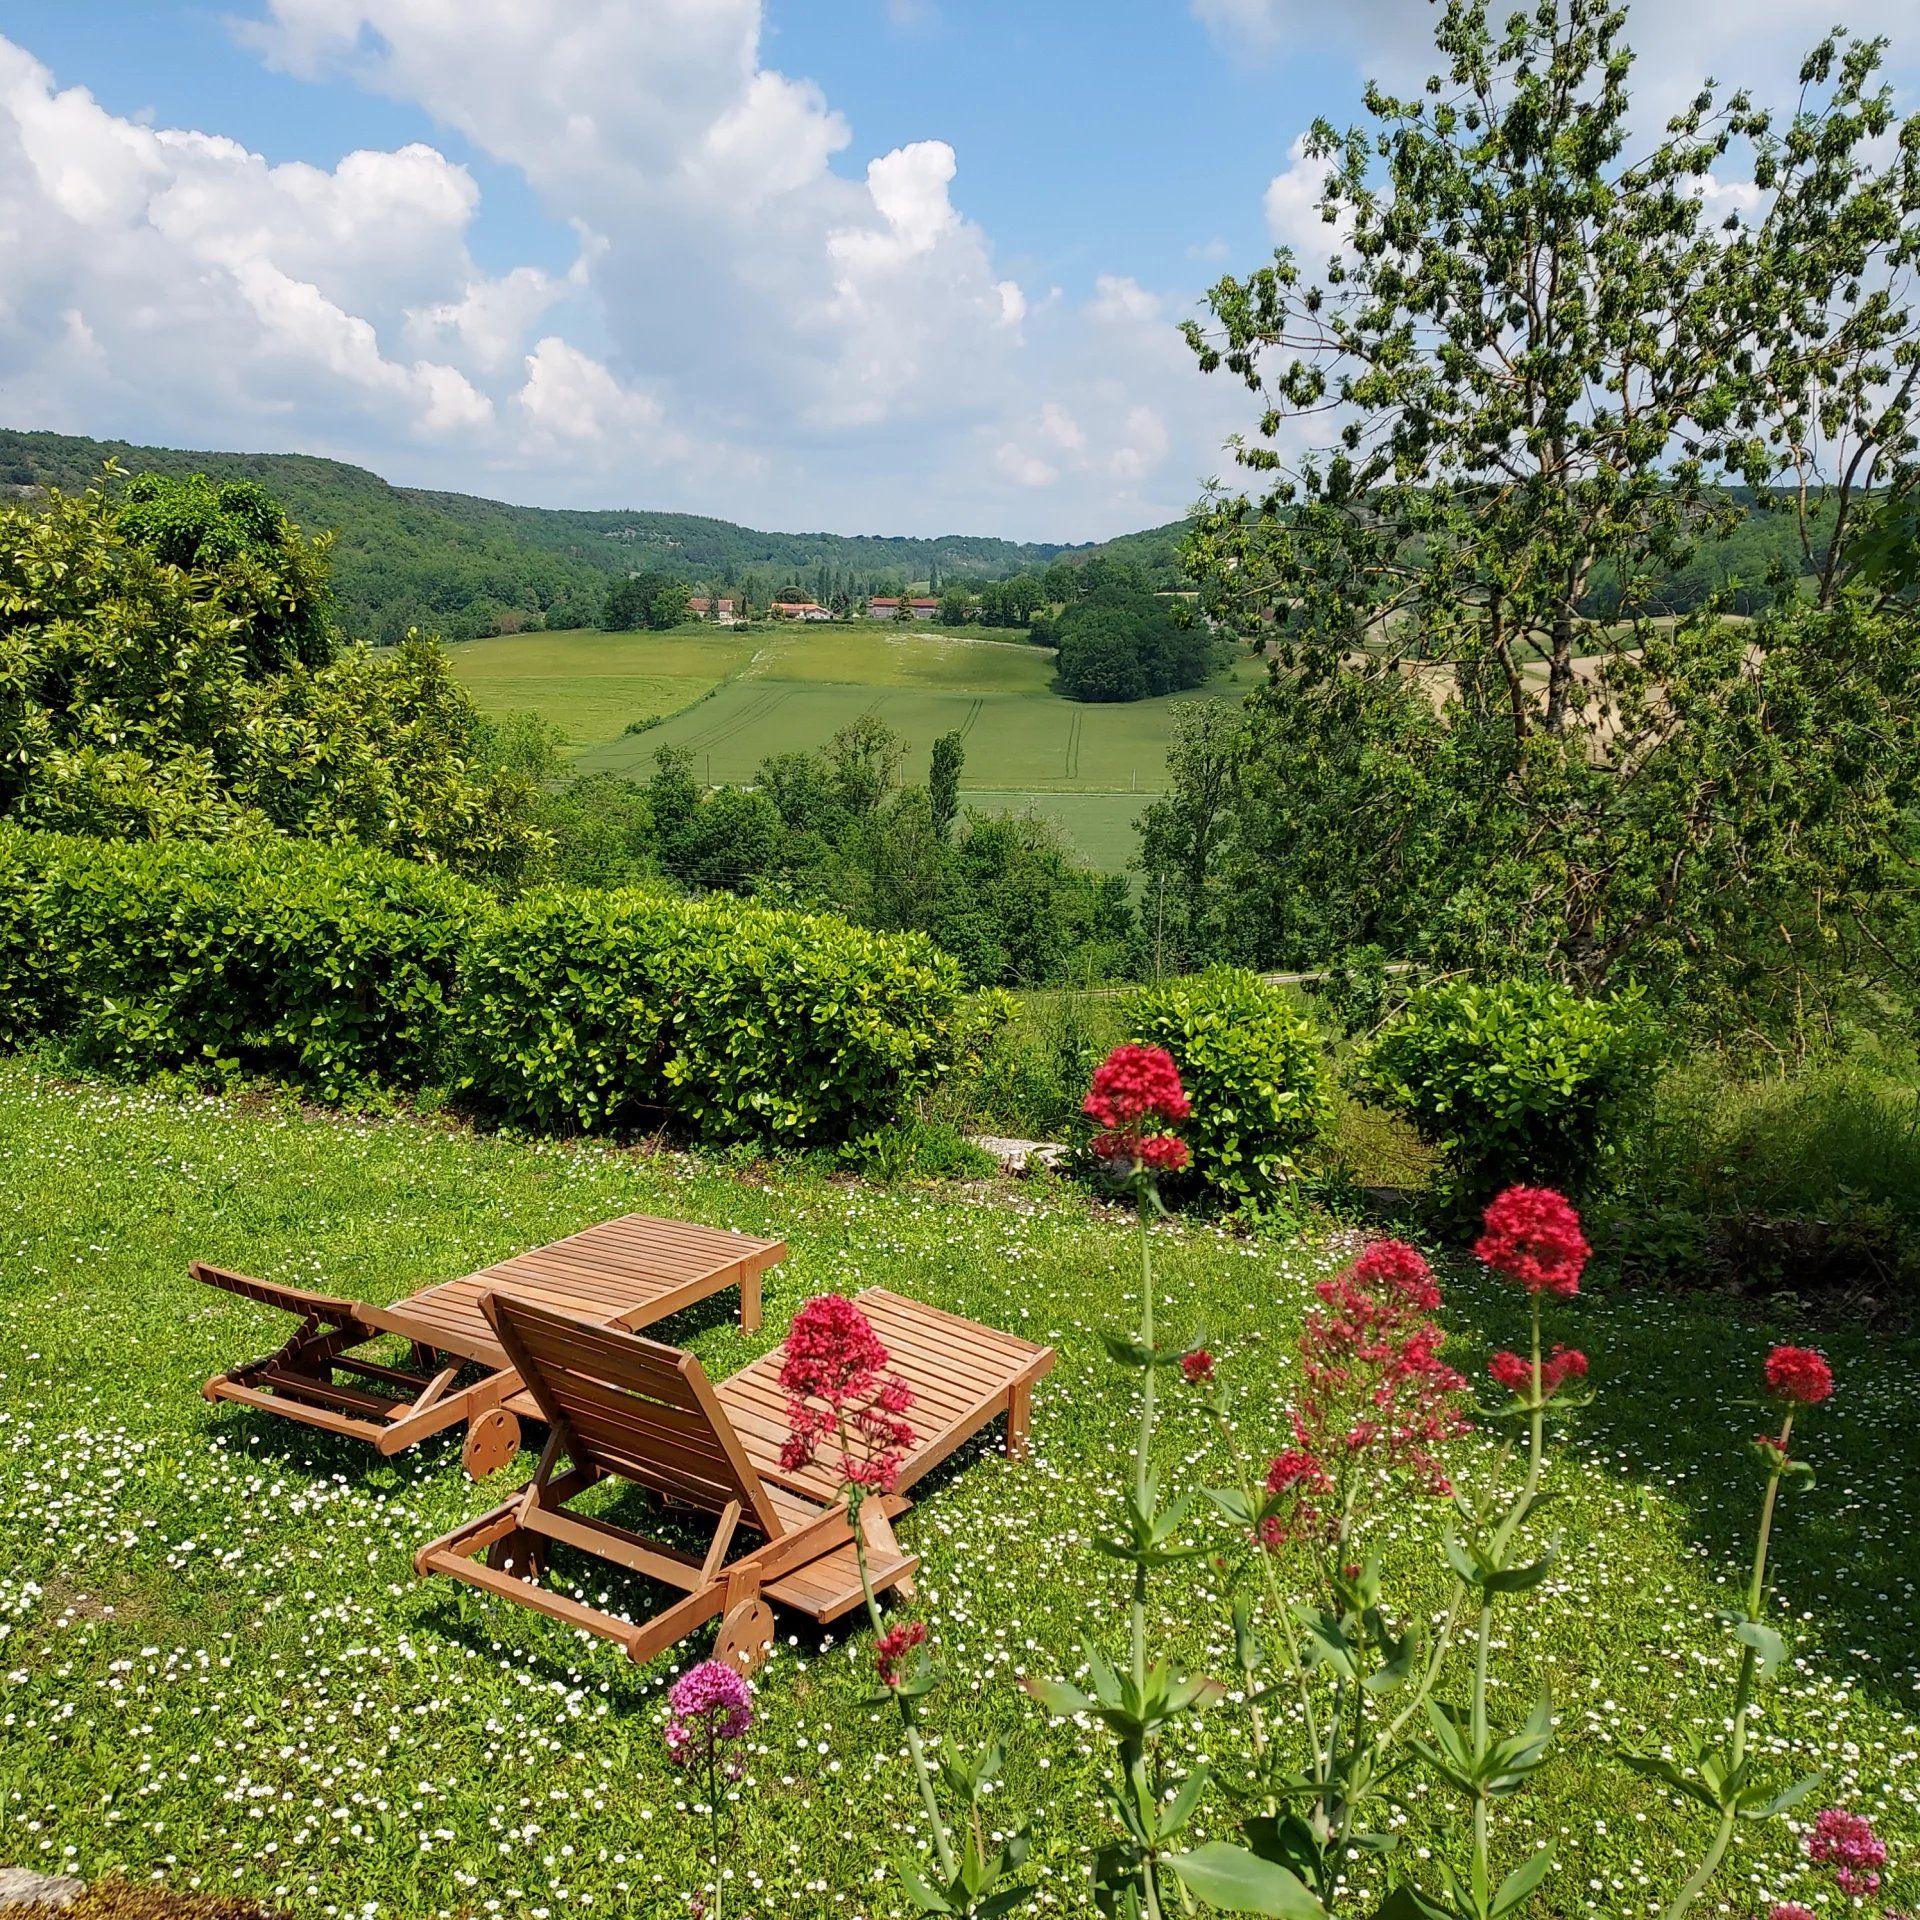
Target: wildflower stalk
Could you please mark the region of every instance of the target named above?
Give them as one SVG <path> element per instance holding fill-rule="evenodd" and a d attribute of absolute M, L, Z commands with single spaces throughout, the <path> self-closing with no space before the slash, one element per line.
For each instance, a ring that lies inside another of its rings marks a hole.
<path fill-rule="evenodd" d="M 1788 1465 L 1788 1450 L 1794 1422 L 1794 1408 L 1786 1408 L 1765 1488 L 1747 1595 L 1747 1619 L 1758 1622 L 1765 1604 L 1767 1560 L 1780 1487 Z M 1666 1911 L 1665 1920 L 1683 1920 L 1719 1868 L 1730 1846 L 1739 1814 L 1736 1801 L 1724 1807 L 1711 1842 L 1699 1866 L 1685 1882 Z M 1729 1752 L 1732 1769 L 1736 1774 L 1745 1761 L 1750 1707 L 1758 1660 L 1757 1648 L 1747 1643 L 1742 1648 L 1736 1684 Z"/>
<path fill-rule="evenodd" d="M 1529 1415 L 1529 1458 L 1524 1485 L 1496 1528 L 1493 1537 L 1493 1559 L 1502 1565 L 1513 1537 L 1536 1497 L 1544 1470 L 1544 1402 L 1541 1347 L 1541 1309 L 1539 1292 L 1530 1295 L 1531 1408 Z M 1494 1609 L 1492 1594 L 1487 1592 L 1478 1613 L 1470 1728 L 1476 1752 L 1485 1752 L 1489 1737 L 1488 1699 L 1489 1671 Z M 1491 1799 L 1484 1786 L 1475 1795 L 1473 1805 L 1473 1871 L 1475 1888 L 1491 1887 Z"/>
<path fill-rule="evenodd" d="M 934 1790 L 932 1771 L 917 1724 L 913 1700 L 899 1686 L 889 1685 L 916 1773 L 919 1790 L 930 1824 L 936 1857 L 949 1883 L 958 1873 L 958 1860 Z M 864 1601 L 876 1637 L 885 1631 L 870 1575 L 865 1537 L 860 1521 L 860 1497 L 858 1489 L 848 1489 L 849 1518 Z"/>
<path fill-rule="evenodd" d="M 711 1920 L 723 1920 L 722 1856 L 720 1800 L 720 1768 L 717 1742 L 708 1744 L 706 1756 L 706 1772 L 713 1893 Z"/>
<path fill-rule="evenodd" d="M 1149 1207 L 1151 1190 L 1144 1175 L 1136 1175 L 1136 1205 L 1141 1266 L 1141 1306 L 1137 1337 L 1142 1351 L 1153 1352 L 1155 1325 Z M 1155 1366 L 1143 1367 L 1139 1426 L 1136 1440 L 1134 1490 L 1140 1512 L 1147 1511 L 1150 1483 L 1150 1452 L 1155 1420 Z M 1146 1631 L 1147 1567 L 1144 1559 L 1136 1559 L 1133 1570 L 1130 1627 L 1132 1672 L 1135 1686 L 1144 1696 L 1147 1679 Z M 1123 1743 L 1122 1760 L 1129 1786 L 1139 1804 L 1144 1804 L 1150 1795 L 1145 1738 L 1129 1738 Z M 1160 1920 L 1157 1875 L 1151 1857 L 1141 1864 L 1140 1883 L 1147 1920 Z"/>

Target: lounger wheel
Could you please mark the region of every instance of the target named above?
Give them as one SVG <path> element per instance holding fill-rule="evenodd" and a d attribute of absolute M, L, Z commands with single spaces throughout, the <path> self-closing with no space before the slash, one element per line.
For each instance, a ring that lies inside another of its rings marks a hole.
<path fill-rule="evenodd" d="M 771 1608 L 758 1596 L 738 1603 L 726 1613 L 715 1642 L 713 1658 L 745 1675 L 751 1675 L 763 1664 L 770 1650 L 773 1637 L 773 1619 Z"/>
<path fill-rule="evenodd" d="M 512 1460 L 521 1448 L 521 1429 L 518 1417 L 502 1408 L 494 1408 L 476 1417 L 469 1425 L 462 1452 L 463 1466 L 468 1476 L 475 1481 L 484 1479 Z"/>

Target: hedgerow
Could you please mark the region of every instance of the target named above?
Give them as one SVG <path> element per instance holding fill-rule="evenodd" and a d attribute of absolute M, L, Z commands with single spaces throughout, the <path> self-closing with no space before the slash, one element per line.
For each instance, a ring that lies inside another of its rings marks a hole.
<path fill-rule="evenodd" d="M 508 905 L 444 870 L 343 844 L 277 839 L 119 844 L 0 828 L 0 1042 L 62 1039 L 86 1062 L 129 1077 L 182 1068 L 217 1078 L 268 1076 L 334 1104 L 382 1093 L 452 1088 L 479 1110 L 523 1125 L 568 1131 L 663 1122 L 702 1137 L 807 1144 L 842 1140 L 894 1122 L 952 1063 L 975 1025 L 958 966 L 922 936 L 875 934 L 837 920 L 714 897 L 696 902 L 650 891 L 545 890 Z"/>
<path fill-rule="evenodd" d="M 967 1040 L 972 1019 L 959 966 L 922 935 L 880 935 L 828 916 L 766 908 L 719 894 L 695 902 L 643 888 L 602 892 L 546 890 L 525 897 L 479 935 L 468 957 L 458 1017 L 463 1087 L 487 1108 L 543 1129 L 593 1129 L 679 1115 L 701 1136 L 809 1144 L 863 1134 L 897 1117 L 939 1078 Z"/>

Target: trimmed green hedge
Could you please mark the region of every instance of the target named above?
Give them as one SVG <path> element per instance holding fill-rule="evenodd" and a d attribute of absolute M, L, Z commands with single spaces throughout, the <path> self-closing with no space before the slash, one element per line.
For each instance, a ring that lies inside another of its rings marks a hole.
<path fill-rule="evenodd" d="M 1486 982 L 1459 980 L 1418 991 L 1357 1060 L 1351 1083 L 1362 1098 L 1407 1119 L 1423 1139 L 1444 1154 L 1451 1197 L 1462 1208 L 1475 1208 L 1497 1189 L 1515 1181 L 1556 1186 L 1581 1198 L 1594 1190 L 1626 1110 L 1650 1085 L 1655 1052 L 1651 1030 L 1634 996 L 1590 1000 L 1552 981 L 1514 979 Z"/>
<path fill-rule="evenodd" d="M 567 1130 L 672 1121 L 700 1137 L 810 1143 L 843 1139 L 898 1119 L 968 1043 L 970 1014 L 957 965 L 921 937 L 872 934 L 839 921 L 714 897 L 697 903 L 650 892 L 542 891 L 509 905 L 441 870 L 350 846 L 291 840 L 106 843 L 0 827 L 0 1043 L 63 1038 L 88 1062 L 128 1076 L 173 1069 L 274 1077 L 329 1102 L 356 1102 L 382 1090 L 456 1089 L 482 1111 L 536 1127 Z"/>
<path fill-rule="evenodd" d="M 1165 1048 L 1178 1066 L 1193 1112 L 1179 1129 L 1192 1151 L 1193 1174 L 1228 1211 L 1256 1217 L 1287 1201 L 1332 1129 L 1332 1107 L 1318 1031 L 1282 990 L 1241 969 L 1221 968 L 1144 990 L 1128 1006 L 1129 1033 L 1136 1041 Z"/>
<path fill-rule="evenodd" d="M 14 1032 L 65 1035 L 89 1063 L 126 1075 L 189 1067 L 278 1078 L 332 1102 L 351 1100 L 379 1087 L 419 1088 L 445 1077 L 447 1017 L 461 952 L 472 924 L 493 910 L 489 896 L 440 870 L 355 848 L 266 837 L 214 846 L 190 842 L 119 843 L 11 832 L 0 839 L 0 872 L 16 863 L 27 872 L 0 918 L 0 1017 L 11 1011 Z"/>
<path fill-rule="evenodd" d="M 677 1113 L 705 1138 L 766 1138 L 785 1145 L 847 1139 L 889 1122 L 938 1079 L 967 1040 L 969 1017 L 959 965 L 918 934 L 875 934 L 837 919 L 757 906 L 721 894 L 693 902 L 646 889 L 598 892 L 555 889 L 528 895 L 473 942 L 458 1012 L 464 1086 L 489 1108 L 541 1128 L 618 1126 Z"/>

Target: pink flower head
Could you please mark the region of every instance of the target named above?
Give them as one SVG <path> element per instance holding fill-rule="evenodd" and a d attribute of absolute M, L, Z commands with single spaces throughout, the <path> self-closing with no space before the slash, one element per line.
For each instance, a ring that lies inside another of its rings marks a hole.
<path fill-rule="evenodd" d="M 1444 1495 L 1452 1490 L 1439 1458 L 1441 1446 L 1466 1429 L 1457 1401 L 1467 1387 L 1463 1377 L 1439 1358 L 1446 1336 L 1433 1314 L 1440 1303 L 1439 1290 L 1418 1253 L 1398 1242 L 1387 1242 L 1368 1250 L 1349 1270 L 1317 1285 L 1318 1307 L 1306 1314 L 1298 1345 L 1307 1390 L 1295 1411 L 1296 1431 L 1305 1450 L 1324 1460 L 1339 1450 L 1370 1455 L 1385 1472 L 1408 1477 L 1428 1493 Z"/>
<path fill-rule="evenodd" d="M 1835 1807 L 1821 1812 L 1807 1841 L 1808 1856 L 1813 1865 L 1834 1867 L 1837 1885 L 1848 1895 L 1869 1896 L 1878 1890 L 1881 1878 L 1878 1869 L 1886 1863 L 1887 1849 L 1866 1816 Z"/>
<path fill-rule="evenodd" d="M 1506 1189 L 1489 1204 L 1483 1216 L 1483 1232 L 1474 1245 L 1474 1253 L 1484 1264 L 1533 1293 L 1548 1292 L 1566 1296 L 1575 1295 L 1590 1249 L 1582 1233 L 1579 1214 L 1562 1195 L 1551 1189 L 1516 1186 Z"/>
<path fill-rule="evenodd" d="M 912 1621 L 898 1624 L 879 1637 L 875 1644 L 876 1667 L 882 1683 L 889 1688 L 898 1687 L 902 1678 L 902 1664 L 909 1653 L 924 1642 L 928 1634 L 924 1622 Z"/>
<path fill-rule="evenodd" d="M 1805 1907 L 1792 1903 L 1783 1903 L 1774 1905 L 1769 1911 L 1768 1920 L 1815 1920 L 1815 1916 Z"/>
<path fill-rule="evenodd" d="M 674 1683 L 668 1695 L 671 1715 L 664 1734 L 669 1759 L 683 1767 L 708 1765 L 721 1747 L 744 1738 L 753 1722 L 751 1689 L 742 1674 L 722 1662 L 709 1660 L 698 1663 Z"/>
<path fill-rule="evenodd" d="M 1398 1294 L 1409 1304 L 1426 1312 L 1438 1310 L 1442 1300 L 1428 1260 L 1409 1244 L 1392 1238 L 1372 1242 L 1354 1262 L 1352 1270 L 1355 1278 Z"/>
<path fill-rule="evenodd" d="M 1811 1407 L 1827 1399 L 1834 1390 L 1832 1371 L 1825 1357 L 1812 1349 L 1783 1345 L 1772 1348 L 1765 1364 L 1765 1380 L 1768 1394 L 1779 1402 L 1794 1406 Z"/>
<path fill-rule="evenodd" d="M 1580 1351 L 1556 1345 L 1551 1355 L 1541 1360 L 1540 1383 L 1542 1399 L 1550 1398 L 1570 1379 L 1585 1379 L 1589 1369 L 1586 1356 Z M 1533 1366 L 1530 1358 L 1508 1351 L 1501 1351 L 1492 1355 L 1488 1373 L 1496 1383 L 1515 1395 L 1530 1394 L 1533 1382 Z"/>
<path fill-rule="evenodd" d="M 1183 1355 L 1181 1361 L 1182 1374 L 1188 1384 L 1200 1386 L 1212 1385 L 1214 1381 L 1214 1358 L 1208 1349 L 1200 1348 Z"/>
<path fill-rule="evenodd" d="M 1094 1156 L 1121 1173 L 1145 1170 L 1157 1173 L 1177 1172 L 1188 1166 L 1189 1154 L 1185 1143 L 1173 1135 L 1107 1131 L 1095 1136 L 1089 1145 Z"/>
<path fill-rule="evenodd" d="M 778 1379 L 788 1398 L 788 1436 L 779 1453 L 783 1470 L 792 1473 L 812 1464 L 822 1444 L 831 1441 L 837 1447 L 842 1488 L 890 1492 L 916 1436 L 914 1428 L 903 1417 L 913 1404 L 913 1392 L 905 1381 L 887 1372 L 891 1356 L 865 1315 L 843 1296 L 828 1294 L 809 1300 L 793 1318 Z"/>
<path fill-rule="evenodd" d="M 1117 1046 L 1095 1071 L 1082 1111 L 1101 1128 L 1125 1132 L 1137 1131 L 1142 1122 L 1152 1119 L 1168 1125 L 1186 1118 L 1191 1110 L 1175 1062 L 1164 1048 L 1133 1045 Z"/>

